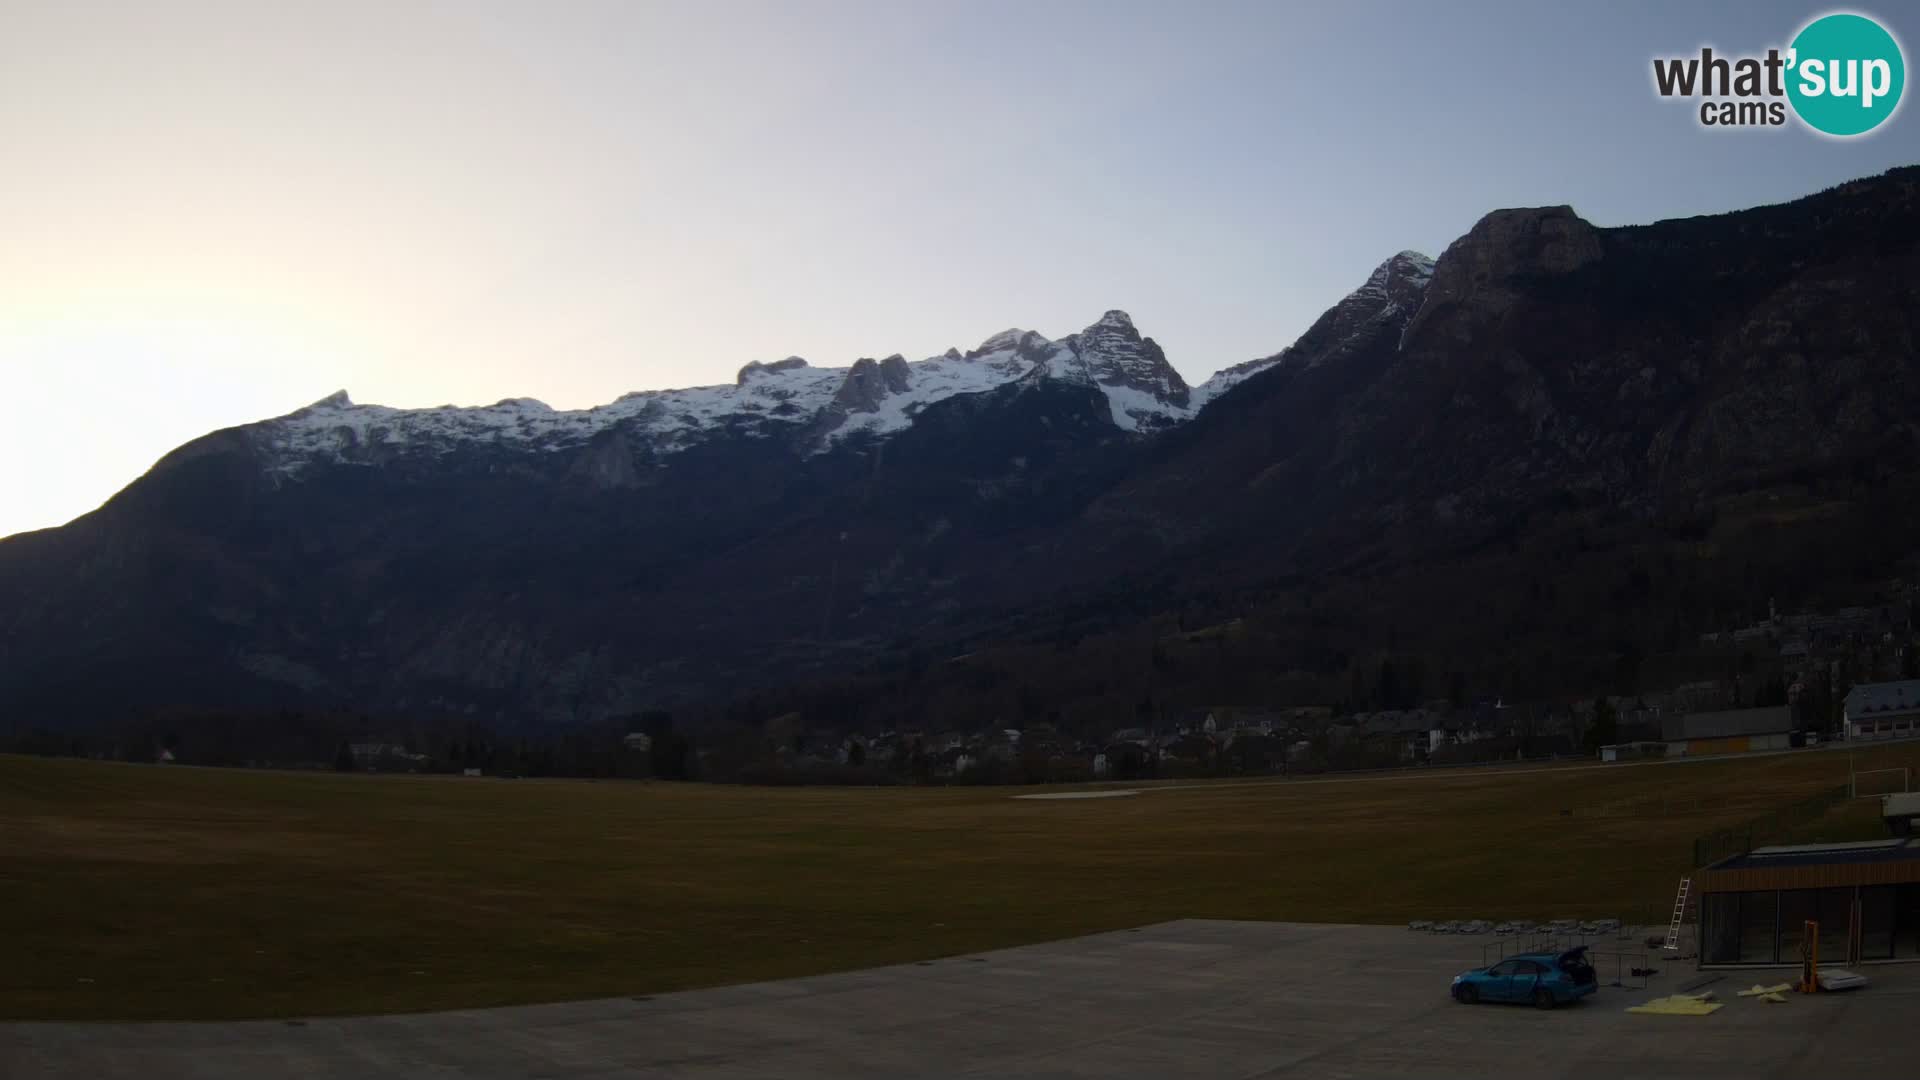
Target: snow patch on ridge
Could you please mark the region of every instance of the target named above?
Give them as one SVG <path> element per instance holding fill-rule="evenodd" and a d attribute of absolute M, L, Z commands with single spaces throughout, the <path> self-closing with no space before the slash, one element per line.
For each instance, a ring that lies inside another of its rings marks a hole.
<path fill-rule="evenodd" d="M 608 404 L 580 410 L 557 410 L 532 398 L 509 398 L 488 406 L 405 409 L 355 404 L 343 390 L 289 415 L 251 426 L 278 471 L 291 476 L 315 462 L 375 463 L 403 454 L 443 455 L 475 442 L 541 453 L 578 447 L 614 428 L 660 455 L 678 452 L 723 432 L 758 438 L 789 437 L 800 450 L 821 451 L 854 434 L 882 436 L 906 429 L 927 406 L 953 396 L 986 392 L 1021 379 L 1066 381 L 1094 388 L 1105 395 L 1115 427 L 1128 432 L 1151 432 L 1184 422 L 1233 385 L 1289 357 L 1289 351 L 1222 370 L 1200 387 L 1188 387 L 1152 339 L 1141 337 L 1128 313 L 1116 309 L 1058 342 L 1018 328 L 998 332 L 964 355 L 956 350 L 910 363 L 896 356 L 840 368 L 817 368 L 798 356 L 742 366 L 733 384 L 629 393 Z M 1418 297 L 1433 273 L 1433 259 L 1404 251 L 1386 262 L 1325 318 L 1381 318 Z"/>
<path fill-rule="evenodd" d="M 835 405 L 854 368 L 816 368 L 797 357 L 742 367 L 735 384 L 629 393 L 609 404 L 581 410 L 556 410 L 533 399 L 508 399 L 490 406 L 409 409 L 354 404 L 344 390 L 286 416 L 254 425 L 274 454 L 277 471 L 293 475 L 316 461 L 371 462 L 403 452 L 447 453 L 474 442 L 551 452 L 579 446 L 603 431 L 617 427 L 641 435 L 657 453 L 677 452 L 725 429 L 760 437 L 817 430 L 822 448 L 856 432 L 884 435 L 906 428 L 922 408 L 950 396 L 987 391 L 1028 374 L 1058 344 L 1027 331 L 1011 330 L 995 335 L 965 357 L 954 350 L 915 363 L 888 359 L 896 378 L 881 383 L 877 404 Z"/>

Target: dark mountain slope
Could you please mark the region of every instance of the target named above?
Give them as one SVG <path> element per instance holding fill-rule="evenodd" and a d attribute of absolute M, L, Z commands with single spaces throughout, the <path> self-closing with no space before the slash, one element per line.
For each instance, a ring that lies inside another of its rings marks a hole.
<path fill-rule="evenodd" d="M 33 713 L 92 715 L 149 702 L 260 705 L 304 703 L 386 710 L 474 711 L 496 722 L 552 723 L 699 693 L 726 680 L 767 681 L 825 665 L 854 666 L 903 632 L 1013 603 L 1056 582 L 1052 559 L 1030 553 L 1031 536 L 1071 519 L 1128 456 L 1098 388 L 1048 380 L 934 403 L 910 429 L 888 440 L 856 440 L 833 453 L 805 458 L 742 440 L 714 439 L 658 464 L 637 460 L 616 431 L 574 451 L 537 456 L 472 448 L 446 458 L 317 468 L 293 482 L 274 482 L 247 438 L 221 432 L 181 449 L 103 508 L 65 528 L 0 542 L 0 696 Z"/>
<path fill-rule="evenodd" d="M 569 420 L 523 402 L 421 420 L 326 401 L 294 417 L 214 434 L 179 449 L 99 511 L 64 528 L 0 541 L 0 710 L 33 723 L 98 722 L 157 705 L 309 705 L 547 725 L 867 671 L 847 702 L 886 700 L 895 719 L 930 705 L 1000 723 L 1016 684 L 1026 712 L 1068 710 L 1076 699 L 1127 712 L 1147 697 L 1279 694 L 1263 671 L 1337 672 L 1370 650 L 1431 650 L 1435 663 L 1565 682 L 1553 692 L 1586 690 L 1760 596 L 1818 596 L 1901 571 L 1915 544 L 1916 312 L 1920 312 L 1920 171 L 1902 170 L 1781 206 L 1631 228 L 1596 229 L 1563 207 L 1490 213 L 1436 262 L 1398 255 L 1287 350 L 1190 390 L 1117 312 L 1061 344 L 1015 332 L 911 370 L 891 360 L 833 376 L 793 363 L 742 372 L 740 389 L 674 392 L 689 410 L 723 398 L 755 409 L 689 429 L 653 397 L 579 436 Z M 1262 628 L 1246 649 L 1214 637 L 1214 659 L 1184 665 L 1155 644 L 1171 619 L 1188 628 L 1238 619 Z M 926 398 L 895 427 L 886 401 L 924 379 L 976 377 L 989 389 Z M 998 653 L 1026 658 L 994 677 L 924 674 L 925 656 Z M 827 403 L 837 441 L 780 412 L 808 393 Z"/>
<path fill-rule="evenodd" d="M 1492 213 L 1442 255 L 1422 306 L 1400 335 L 1384 323 L 1339 368 L 1270 372 L 1250 380 L 1156 448 L 1154 462 L 1102 500 L 1096 511 L 1119 521 L 1197 522 L 1230 546 L 1235 530 L 1254 525 L 1340 546 L 1397 536 L 1409 552 L 1487 537 L 1538 510 L 1589 504 L 1640 517 L 1728 492 L 1850 468 L 1857 461 L 1911 461 L 1920 378 L 1914 362 L 1920 295 L 1920 212 L 1911 169 L 1783 206 L 1627 229 L 1597 230 L 1563 208 Z"/>

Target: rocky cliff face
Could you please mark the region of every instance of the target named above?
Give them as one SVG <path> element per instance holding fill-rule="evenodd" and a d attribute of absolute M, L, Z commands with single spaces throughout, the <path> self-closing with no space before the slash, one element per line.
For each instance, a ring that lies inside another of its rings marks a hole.
<path fill-rule="evenodd" d="M 1914 361 L 1920 276 L 1914 170 L 1778 207 L 1622 229 L 1597 229 L 1564 207 L 1490 213 L 1440 257 L 1416 312 L 1383 319 L 1330 347 L 1344 362 L 1327 364 L 1328 330 L 1354 321 L 1325 318 L 1295 348 L 1308 362 L 1286 365 L 1216 403 L 1169 450 L 1170 460 L 1133 478 L 1099 506 L 1119 518 L 1136 514 L 1156 523 L 1204 520 L 1198 501 L 1231 502 L 1256 515 L 1281 502 L 1305 535 L 1394 537 L 1401 547 L 1503 532 L 1541 505 L 1595 504 L 1643 517 L 1747 485 L 1838 467 L 1910 441 L 1920 385 Z"/>
<path fill-rule="evenodd" d="M 1434 277 L 1423 302 L 1428 312 L 1443 312 L 1460 305 L 1468 305 L 1493 316 L 1510 309 L 1530 283 L 1543 278 L 1564 277 L 1603 258 L 1601 232 L 1577 216 L 1569 206 L 1554 207 L 1497 211 L 1486 216 L 1466 235 L 1449 247 L 1437 268 L 1429 268 Z M 1432 317 L 1424 312 L 1409 328 L 1410 336 Z"/>
<path fill-rule="evenodd" d="M 1549 598 L 1574 564 L 1596 568 L 1592 612 L 1653 599 L 1621 560 L 1651 560 L 1679 597 L 1721 572 L 1694 554 L 1723 500 L 1778 495 L 1819 505 L 1829 544 L 1859 535 L 1882 545 L 1789 566 L 1782 523 L 1758 535 L 1747 566 L 1788 566 L 1794 583 L 1876 574 L 1916 546 L 1902 523 L 1867 527 L 1871 511 L 1904 504 L 1920 413 L 1920 172 L 1905 170 L 1782 206 L 1624 229 L 1597 229 L 1564 207 L 1491 213 L 1434 262 L 1409 252 L 1388 260 L 1288 348 L 1192 389 L 1119 311 L 1062 340 L 1010 329 L 966 352 L 817 369 L 796 358 L 744 367 L 732 386 L 638 393 L 599 409 L 564 413 L 521 398 L 478 409 L 393 410 L 332 397 L 277 420 L 216 433 L 180 448 L 99 511 L 65 528 L 0 541 L 0 710 L 63 723 L 154 704 L 317 703 L 402 714 L 427 711 L 512 723 L 553 724 L 979 647 L 1089 622 L 1110 631 L 1163 612 L 1239 603 L 1326 617 L 1329 590 L 1346 589 L 1337 611 L 1360 643 L 1443 632 L 1455 641 L 1576 633 Z M 1708 547 L 1733 552 L 1748 534 L 1721 523 Z M 1556 567 L 1506 605 L 1530 565 Z M 1678 615 L 1647 609 L 1642 622 L 1671 628 Z M 1392 605 L 1367 590 L 1395 581 Z"/>

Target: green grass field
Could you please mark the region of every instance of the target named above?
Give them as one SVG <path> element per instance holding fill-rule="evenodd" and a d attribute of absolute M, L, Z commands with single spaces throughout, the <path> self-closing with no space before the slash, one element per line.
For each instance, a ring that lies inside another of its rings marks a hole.
<path fill-rule="evenodd" d="M 1696 835 L 1846 780 L 1845 753 L 1811 752 L 1690 764 L 1524 771 L 1422 773 L 1386 778 L 1193 786 L 1104 801 L 1016 801 L 1009 789 L 756 789 L 665 784 L 511 781 L 226 771 L 0 757 L 0 912 L 9 945 L 0 972 L 0 1019 L 174 1019 L 368 1013 L 637 994 L 929 958 L 1184 917 L 1372 922 L 1425 918 L 1665 915 Z M 1814 826 L 1830 834 L 1873 834 L 1875 819 L 1855 805 Z M 1920 745 L 1861 752 L 1861 766 L 1920 765 Z"/>

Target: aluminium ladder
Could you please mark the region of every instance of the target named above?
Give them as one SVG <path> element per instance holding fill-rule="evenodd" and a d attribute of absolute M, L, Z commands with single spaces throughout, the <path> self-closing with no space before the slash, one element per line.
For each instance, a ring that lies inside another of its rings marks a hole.
<path fill-rule="evenodd" d="M 1690 894 L 1690 878 L 1681 878 L 1668 932 L 1662 949 L 1676 952 L 1679 948 L 1679 936 L 1689 904 Z"/>

